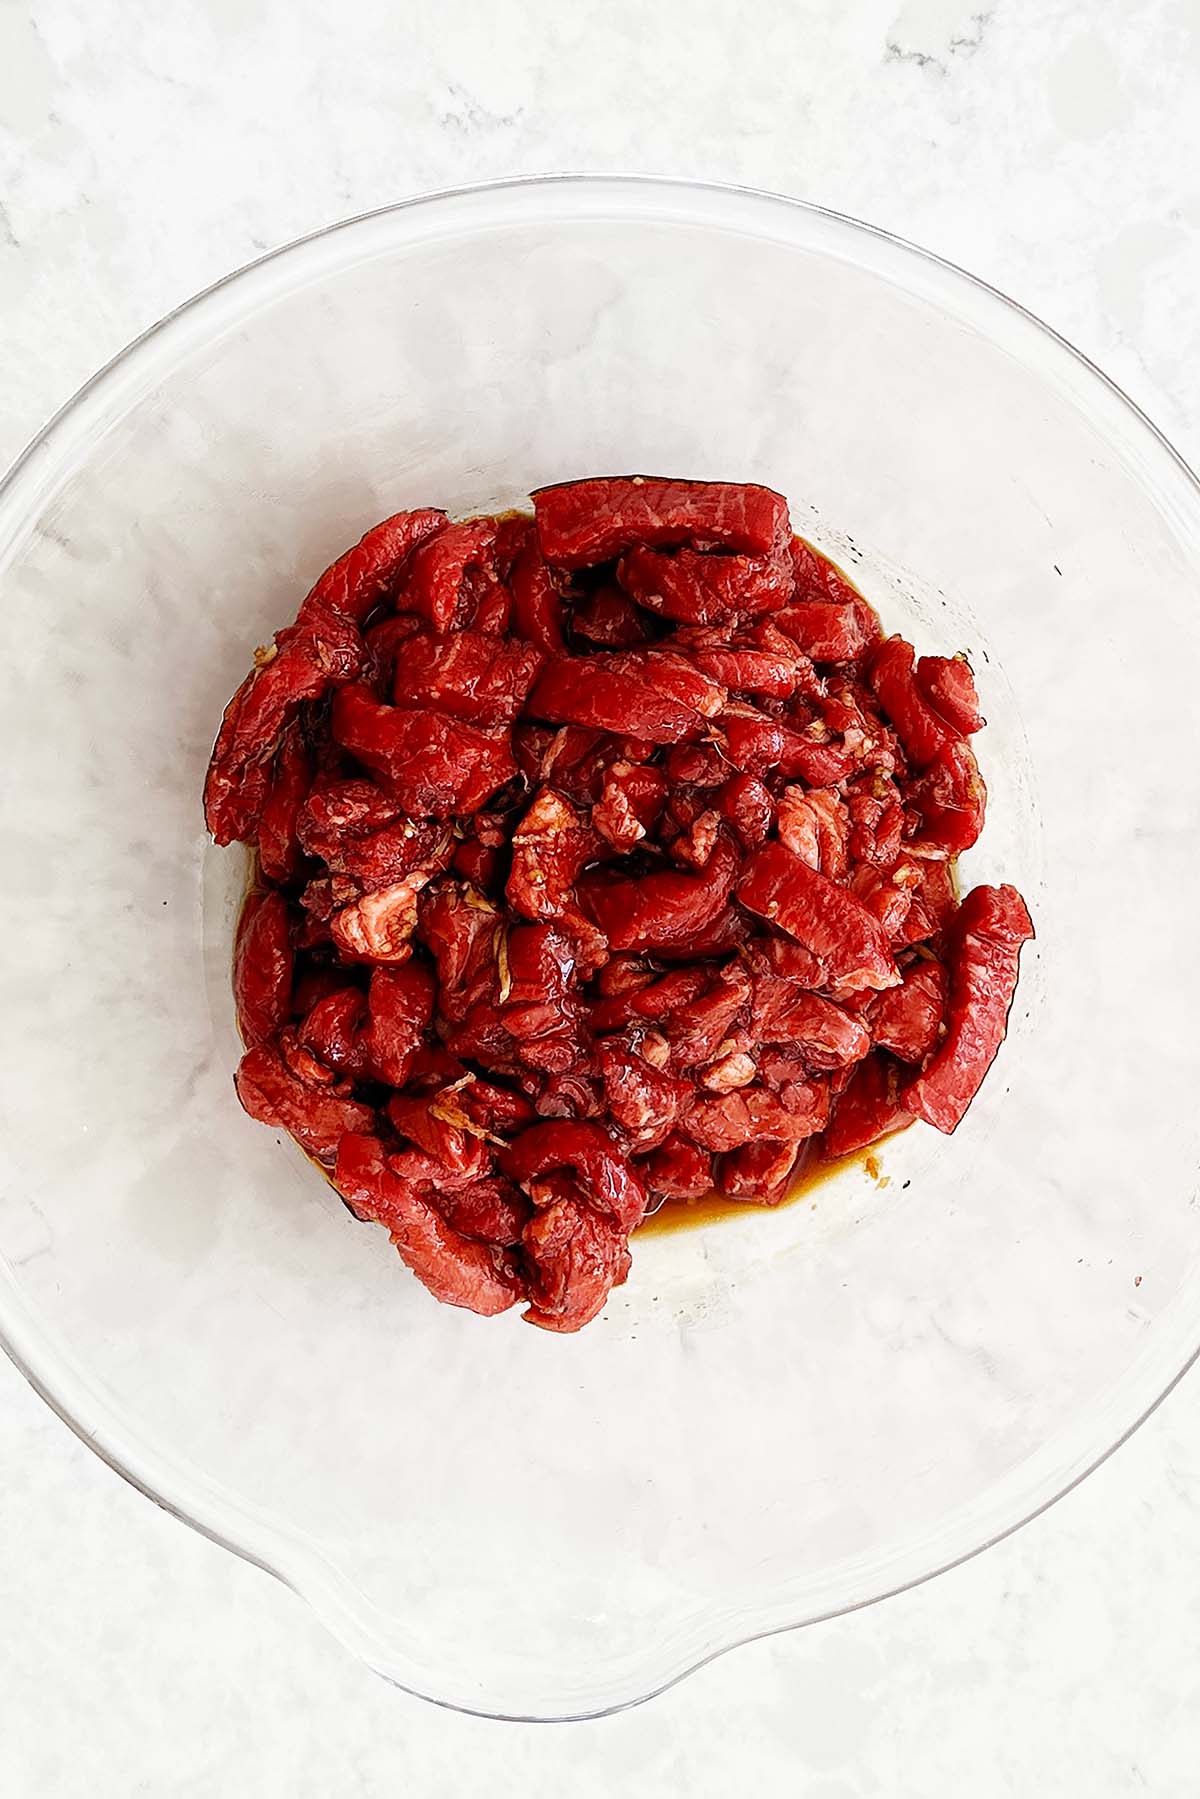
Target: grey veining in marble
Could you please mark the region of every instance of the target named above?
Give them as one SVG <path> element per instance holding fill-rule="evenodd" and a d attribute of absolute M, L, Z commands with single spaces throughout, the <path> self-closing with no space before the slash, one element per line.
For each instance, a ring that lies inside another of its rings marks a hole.
<path fill-rule="evenodd" d="M 1200 455 L 1200 107 L 1200 21 L 1190 0 L 1048 8 L 1031 0 L 769 4 L 750 33 L 727 7 L 568 7 L 448 4 L 431 20 L 370 0 L 340 21 L 313 3 L 207 0 L 135 15 L 111 0 L 19 0 L 0 11 L 0 320 L 6 374 L 0 453 L 11 454 L 94 367 L 183 297 L 264 248 L 335 217 L 436 185 L 563 166 L 649 168 L 761 183 L 861 214 L 939 250 L 1029 303 L 1118 378 L 1195 461 Z M 1197 1549 L 1200 1435 L 1189 1381 L 1125 1450 L 1048 1516 L 973 1564 L 889 1605 L 727 1658 L 649 1708 L 593 1727 L 506 1730 L 422 1708 L 365 1676 L 285 1591 L 155 1512 L 83 1451 L 10 1369 L 0 1368 L 0 1599 L 5 1617 L 26 1619 L 0 1652 L 0 1786 L 17 1794 L 451 1794 L 486 1782 L 492 1791 L 673 1794 L 722 1795 L 750 1768 L 758 1791 L 830 1799 L 969 1791 L 984 1798 L 1079 1789 L 1098 1796 L 1188 1793 L 1200 1738 L 1195 1705 L 1200 1638 L 1186 1574 Z M 24 1254 L 42 1249 L 33 1218 Z"/>

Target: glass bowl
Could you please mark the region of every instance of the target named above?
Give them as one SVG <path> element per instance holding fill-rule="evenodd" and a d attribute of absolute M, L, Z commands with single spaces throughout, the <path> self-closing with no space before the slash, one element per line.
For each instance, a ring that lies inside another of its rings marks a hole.
<path fill-rule="evenodd" d="M 952 267 L 859 223 L 763 194 L 655 180 L 564 177 L 449 193 L 349 221 L 261 260 L 182 308 L 126 351 L 59 413 L 8 478 L 1 496 L 4 961 L 0 1328 L 11 1355 L 83 1440 L 161 1505 L 288 1582 L 367 1663 L 414 1693 L 482 1713 L 541 1718 L 597 1714 L 642 1699 L 730 1645 L 873 1601 L 971 1554 L 1037 1512 L 1112 1449 L 1181 1374 L 1200 1342 L 1200 1043 L 1194 925 L 1200 839 L 1194 670 L 1200 657 L 1200 492 L 1171 448 L 1109 382 L 1028 314 Z M 239 1112 L 228 957 L 244 861 L 205 844 L 199 789 L 220 711 L 251 656 L 331 558 L 383 514 L 414 504 L 494 511 L 554 479 L 633 470 L 767 482 L 790 496 L 795 526 L 850 569 L 890 625 L 932 651 L 970 650 L 990 722 L 979 749 L 992 797 L 988 828 L 964 875 L 1017 882 L 1037 920 L 1007 1044 L 968 1120 L 949 1141 L 920 1126 L 794 1205 L 635 1241 L 634 1273 L 595 1325 L 571 1339 L 439 1307 L 405 1271 L 379 1229 L 357 1225 L 302 1155 Z"/>

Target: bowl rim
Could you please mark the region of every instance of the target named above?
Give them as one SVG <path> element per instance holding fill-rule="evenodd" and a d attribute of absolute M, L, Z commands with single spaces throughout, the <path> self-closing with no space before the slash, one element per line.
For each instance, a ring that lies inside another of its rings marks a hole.
<path fill-rule="evenodd" d="M 1159 1373 L 1152 1394 L 1109 1423 L 1114 1436 L 1101 1451 L 1087 1453 L 1067 1477 L 1055 1480 L 1015 1518 L 919 1572 L 883 1585 L 866 1595 L 787 1619 L 737 1625 L 712 1613 L 711 1633 L 722 1639 L 702 1650 L 686 1651 L 669 1670 L 651 1676 L 652 1655 L 620 1674 L 621 1695 L 595 1704 L 530 1712 L 435 1693 L 387 1664 L 388 1656 L 373 1651 L 373 1633 L 337 1589 L 338 1576 L 311 1547 L 289 1542 L 280 1526 L 263 1522 L 255 1531 L 249 1510 L 218 1497 L 216 1509 L 241 1516 L 249 1537 L 269 1538 L 273 1555 L 240 1540 L 203 1513 L 208 1509 L 195 1491 L 187 1504 L 171 1498 L 168 1465 L 125 1432 L 116 1408 L 96 1391 L 24 1300 L 13 1271 L 0 1253 L 0 1297 L 8 1293 L 28 1327 L 13 1327 L 0 1304 L 0 1347 L 57 1416 L 111 1469 L 160 1508 L 252 1565 L 262 1568 L 306 1601 L 342 1644 L 393 1685 L 449 1710 L 511 1722 L 575 1721 L 612 1715 L 656 1696 L 701 1667 L 744 1644 L 858 1611 L 958 1567 L 1039 1517 L 1108 1460 L 1159 1407 L 1200 1356 L 1200 1341 Z M 288 241 L 240 265 L 170 310 L 118 351 L 58 408 L 0 477 L 0 564 L 61 472 L 74 443 L 86 439 L 90 415 L 149 346 L 160 344 L 183 321 L 192 322 L 230 289 L 332 238 L 380 222 L 491 197 L 537 197 L 548 190 L 613 191 L 614 197 L 689 200 L 697 205 L 778 208 L 781 216 L 846 231 L 850 240 L 895 251 L 932 276 L 1007 313 L 1028 337 L 1030 329 L 1092 391 L 1143 434 L 1154 456 L 1165 457 L 1200 510 L 1200 479 L 1164 433 L 1114 380 L 1063 335 L 996 286 L 905 237 L 832 208 L 749 185 L 662 175 L 592 171 L 540 173 L 444 187 L 340 218 Z M 54 1386 L 54 1363 L 95 1406 L 91 1422 Z M 39 1372 L 34 1345 L 46 1349 L 50 1373 Z M 14 497 L 22 503 L 6 526 L 6 515 Z M 667 212 L 638 214 L 665 221 Z"/>

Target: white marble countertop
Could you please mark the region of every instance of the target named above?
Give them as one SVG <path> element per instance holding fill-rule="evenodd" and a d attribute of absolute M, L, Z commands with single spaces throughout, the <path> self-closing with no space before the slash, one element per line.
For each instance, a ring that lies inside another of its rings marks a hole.
<path fill-rule="evenodd" d="M 1128 389 L 1195 465 L 1200 459 L 1200 20 L 1196 0 L 1093 0 L 1088 7 L 1009 0 L 764 0 L 752 32 L 727 1 L 567 7 L 545 0 L 447 1 L 426 15 L 378 0 L 335 11 L 315 0 L 186 0 L 165 9 L 112 0 L 9 0 L 0 10 L 0 323 L 5 349 L 0 461 L 6 461 L 82 380 L 134 335 L 192 292 L 268 247 L 334 218 L 434 187 L 507 174 L 564 169 L 646 170 L 728 179 L 795 193 L 888 226 L 985 276 L 1055 325 Z M 0 1366 L 0 1792 L 22 1799 L 158 1795 L 496 1795 L 792 1795 L 826 1799 L 1057 1794 L 1194 1794 L 1200 1737 L 1200 1618 L 1193 1574 L 1200 1545 L 1200 1376 L 1193 1374 L 1115 1457 L 1051 1512 L 974 1562 L 881 1607 L 729 1655 L 646 1707 L 593 1725 L 515 1727 L 456 1716 L 403 1696 L 356 1666 L 285 1589 L 159 1513 L 83 1449 L 6 1362 Z"/>

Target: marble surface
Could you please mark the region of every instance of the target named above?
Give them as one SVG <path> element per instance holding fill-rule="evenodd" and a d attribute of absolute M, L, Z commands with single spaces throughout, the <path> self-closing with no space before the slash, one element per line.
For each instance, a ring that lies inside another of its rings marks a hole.
<path fill-rule="evenodd" d="M 368 0 L 337 31 L 323 6 L 223 0 L 159 9 L 98 0 L 0 8 L 0 327 L 6 352 L 1 461 L 99 364 L 186 295 L 265 248 L 335 217 L 434 186 L 561 167 L 643 169 L 745 181 L 800 194 L 888 226 L 974 269 L 1047 318 L 1120 380 L 1194 462 L 1200 460 L 1200 157 L 1200 19 L 1192 0 L 1098 0 L 1087 10 L 1010 0 L 975 13 L 976 0 L 810 0 L 764 7 L 751 37 L 728 5 L 586 8 L 444 5 L 431 23 Z M 0 1790 L 14 1795 L 520 1793 L 721 1795 L 740 1788 L 819 1799 L 901 1795 L 1193 1792 L 1200 1630 L 1192 1575 L 1200 1517 L 1200 1428 L 1189 1379 L 1117 1456 L 1042 1519 L 972 1563 L 882 1607 L 733 1654 L 642 1709 L 590 1726 L 512 1728 L 455 1716 L 406 1698 L 358 1669 L 285 1590 L 162 1516 L 89 1456 L 5 1363 L 0 1369 Z"/>

